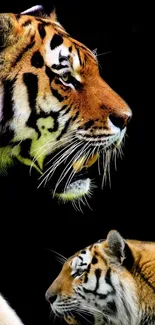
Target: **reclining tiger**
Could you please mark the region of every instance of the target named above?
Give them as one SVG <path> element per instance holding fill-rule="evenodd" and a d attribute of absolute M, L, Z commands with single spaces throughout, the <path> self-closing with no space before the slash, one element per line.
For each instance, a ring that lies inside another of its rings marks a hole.
<path fill-rule="evenodd" d="M 100 325 L 155 325 L 155 243 L 132 240 L 125 240 L 115 229 L 108 233 L 106 240 L 101 240 L 81 250 L 65 261 L 60 273 L 46 292 L 46 299 L 50 302 L 53 313 L 58 316 L 65 319 L 67 323 L 77 325 L 86 321 L 87 325 L 90 321 L 89 317 L 91 314 L 91 324 Z"/>
<path fill-rule="evenodd" d="M 48 15 L 44 14 L 42 6 L 35 6 L 19 14 L 8 13 L 0 14 L 0 168 L 2 172 L 17 161 L 38 171 L 40 185 L 48 183 L 51 179 L 51 190 L 54 196 L 65 202 L 83 199 L 91 194 L 93 187 L 93 182 L 89 175 L 89 168 L 103 155 L 103 175 L 112 154 L 119 150 L 126 131 L 127 124 L 132 114 L 128 105 L 116 92 L 112 90 L 100 76 L 98 62 L 95 53 L 69 35 L 57 20 L 55 11 Z"/>

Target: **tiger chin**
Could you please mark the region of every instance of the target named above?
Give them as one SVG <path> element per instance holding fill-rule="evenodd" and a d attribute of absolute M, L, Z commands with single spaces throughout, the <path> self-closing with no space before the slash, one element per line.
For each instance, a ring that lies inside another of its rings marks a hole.
<path fill-rule="evenodd" d="M 64 318 L 68 324 L 80 324 L 79 315 L 81 315 L 81 320 L 89 322 L 89 315 L 94 318 L 92 324 L 99 325 L 155 325 L 155 243 L 132 240 L 124 240 L 120 234 L 115 229 L 108 233 L 106 240 L 101 240 L 81 250 L 65 261 L 60 273 L 46 292 L 46 300 L 50 303 L 53 313 L 60 317 Z"/>
<path fill-rule="evenodd" d="M 122 143 L 128 122 L 132 114 L 128 105 L 116 92 L 109 87 L 99 74 L 99 67 L 96 54 L 78 41 L 72 38 L 65 30 L 57 20 L 54 10 L 49 16 L 43 12 L 43 8 L 39 4 L 19 14 L 8 13 L 0 14 L 0 169 L 2 173 L 16 161 L 38 171 L 40 185 L 50 184 L 53 195 L 60 198 L 64 201 L 73 201 L 82 198 L 86 195 L 90 195 L 93 190 L 93 183 L 89 173 L 90 168 L 102 156 L 104 161 L 103 166 L 103 175 L 110 158 L 111 154 L 115 153 Z"/>

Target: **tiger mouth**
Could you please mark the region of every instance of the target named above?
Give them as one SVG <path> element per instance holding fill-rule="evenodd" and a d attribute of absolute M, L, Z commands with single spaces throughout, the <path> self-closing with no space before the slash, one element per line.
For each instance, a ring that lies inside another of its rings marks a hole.
<path fill-rule="evenodd" d="M 104 153 L 105 156 L 119 146 L 123 137 L 121 133 L 120 136 L 114 139 L 110 143 L 110 145 L 106 145 L 106 150 L 103 145 L 103 141 L 99 143 L 99 146 L 95 146 L 92 141 L 91 149 L 91 153 L 87 152 L 88 153 L 82 155 L 78 147 L 78 152 L 77 159 L 73 159 L 72 155 L 70 153 L 63 161 L 63 163 L 57 164 L 56 168 L 54 169 L 54 173 L 52 173 L 51 182 L 50 181 L 50 176 L 48 179 L 48 173 L 45 179 L 46 183 L 48 181 L 49 186 L 52 184 L 52 191 L 50 187 L 53 197 L 57 198 L 64 202 L 71 201 L 73 202 L 77 200 L 81 200 L 87 196 L 91 196 L 92 191 L 95 187 L 93 183 L 92 176 L 92 166 L 96 164 L 97 161 L 99 161 L 98 166 L 100 163 L 100 153 Z M 53 157 L 52 159 L 48 158 L 47 164 L 52 160 L 54 160 L 57 154 L 53 153 L 52 155 Z M 103 174 L 105 173 L 106 165 L 105 167 L 103 163 Z M 67 171 L 68 165 L 69 169 Z"/>
<path fill-rule="evenodd" d="M 70 201 L 79 199 L 84 196 L 90 194 L 90 190 L 92 187 L 91 180 L 89 176 L 88 170 L 91 166 L 95 164 L 99 157 L 99 154 L 94 154 L 88 159 L 84 156 L 72 163 L 72 171 L 73 169 L 74 176 L 70 184 L 69 184 L 63 188 L 64 184 L 64 182 L 61 183 L 59 187 L 56 191 L 55 195 L 64 201 Z"/>

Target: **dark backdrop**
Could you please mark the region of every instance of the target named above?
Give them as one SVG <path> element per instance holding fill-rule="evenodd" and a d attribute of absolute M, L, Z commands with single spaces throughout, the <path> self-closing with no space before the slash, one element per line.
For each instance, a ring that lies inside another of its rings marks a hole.
<path fill-rule="evenodd" d="M 45 291 L 60 270 L 60 266 L 56 260 L 54 255 L 49 249 L 55 250 L 68 257 L 76 251 L 100 238 L 104 238 L 109 230 L 113 228 L 118 229 L 125 238 L 134 238 L 144 240 L 154 240 L 154 231 L 151 224 L 152 213 L 151 209 L 152 205 L 151 191 L 147 181 L 152 174 L 149 164 L 151 160 L 147 148 L 147 134 L 148 116 L 145 98 L 147 81 L 145 76 L 148 59 L 148 49 L 146 45 L 145 20 L 145 13 L 141 5 L 126 2 L 124 6 L 105 1 L 96 1 L 92 4 L 88 1 L 55 1 L 54 2 L 59 20 L 69 33 L 92 49 L 98 48 L 98 54 L 110 51 L 110 53 L 98 57 L 103 77 L 129 104 L 133 112 L 133 117 L 128 128 L 128 135 L 126 139 L 123 158 L 118 160 L 117 171 L 111 170 L 111 187 L 107 184 L 102 191 L 99 187 L 95 192 L 93 199 L 89 201 L 92 211 L 87 206 L 83 210 L 83 214 L 74 210 L 72 205 L 61 205 L 53 201 L 48 190 L 42 188 L 37 190 L 36 174 L 34 172 L 30 178 L 28 169 L 18 165 L 9 172 L 8 176 L 0 178 L 0 204 L 1 208 L 0 245 L 0 259 L 1 263 L 0 290 L 15 308 L 25 324 L 47 325 L 52 323 L 49 307 L 44 298 Z M 18 12 L 38 3 L 31 0 L 18 2 L 14 0 L 11 4 L 0 3 L 0 12 Z M 44 4 L 49 8 L 49 3 Z"/>

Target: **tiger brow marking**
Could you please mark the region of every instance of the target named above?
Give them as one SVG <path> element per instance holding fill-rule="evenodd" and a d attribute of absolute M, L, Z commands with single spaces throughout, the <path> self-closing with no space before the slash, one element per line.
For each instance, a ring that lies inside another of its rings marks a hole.
<path fill-rule="evenodd" d="M 45 30 L 44 24 L 40 23 L 38 25 L 38 31 L 40 35 L 41 38 L 44 39 L 46 35 L 46 31 Z"/>
<path fill-rule="evenodd" d="M 22 25 L 22 27 L 25 27 L 31 24 L 33 22 L 29 19 L 25 21 Z"/>
<path fill-rule="evenodd" d="M 3 83 L 4 89 L 3 106 L 3 112 L 2 123 L 4 124 L 12 118 L 14 114 L 13 109 L 13 91 L 14 85 L 16 81 L 16 79 L 12 79 L 14 80 L 5 80 Z"/>
<path fill-rule="evenodd" d="M 79 60 L 81 67 L 83 65 L 80 54 L 80 51 L 78 47 L 76 45 L 75 49 L 76 48 Z"/>

